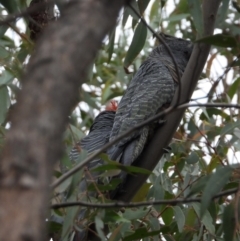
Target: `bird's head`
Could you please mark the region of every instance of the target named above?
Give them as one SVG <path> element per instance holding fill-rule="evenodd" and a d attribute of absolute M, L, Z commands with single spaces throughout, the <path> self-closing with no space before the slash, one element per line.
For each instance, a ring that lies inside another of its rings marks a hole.
<path fill-rule="evenodd" d="M 105 109 L 107 111 L 115 111 L 116 113 L 118 106 L 118 102 L 116 100 L 112 100 L 108 102 Z"/>
<path fill-rule="evenodd" d="M 193 43 L 190 41 L 180 38 L 179 38 L 169 35 L 162 33 L 158 34 L 160 35 L 171 50 L 174 53 L 180 52 L 185 54 L 186 58 L 189 59 L 191 55 L 193 48 Z M 161 45 L 163 45 L 162 42 Z"/>

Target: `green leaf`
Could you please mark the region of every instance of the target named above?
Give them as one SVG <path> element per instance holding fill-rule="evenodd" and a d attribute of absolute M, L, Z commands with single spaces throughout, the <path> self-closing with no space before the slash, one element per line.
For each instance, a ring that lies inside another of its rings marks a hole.
<path fill-rule="evenodd" d="M 6 9 L 9 13 L 12 13 L 17 11 L 17 7 L 18 5 L 16 1 L 14 0 L 0 0 L 0 4 L 2 4 Z"/>
<path fill-rule="evenodd" d="M 141 16 L 143 14 L 148 5 L 150 1 L 151 0 L 138 0 L 138 5 L 140 12 Z"/>
<path fill-rule="evenodd" d="M 117 170 L 119 169 L 126 172 L 131 173 L 140 173 L 149 175 L 153 173 L 152 172 L 146 169 L 137 167 L 135 166 L 126 166 L 119 163 L 118 162 L 109 160 L 108 155 L 104 154 L 100 154 L 99 157 L 109 164 L 99 166 L 99 167 L 93 169 L 93 171 L 100 171 L 113 170 Z"/>
<path fill-rule="evenodd" d="M 201 207 L 201 213 L 200 211 L 201 217 L 202 217 L 204 213 L 207 209 L 210 203 L 213 196 L 221 191 L 224 186 L 227 182 L 232 172 L 232 168 L 227 166 L 226 167 L 222 167 L 217 169 L 215 173 L 212 174 L 208 182 L 207 183 L 202 196 Z"/>
<path fill-rule="evenodd" d="M 205 225 L 206 229 L 212 234 L 216 233 L 215 232 L 215 226 L 213 224 L 213 220 L 208 210 L 207 209 L 203 217 L 202 218 L 201 222 Z M 192 203 L 192 205 L 195 211 L 198 216 L 199 218 L 200 216 L 200 204 L 198 203 Z"/>
<path fill-rule="evenodd" d="M 24 44 L 24 43 L 19 47 L 21 47 L 17 55 L 18 60 L 22 63 L 24 62 L 26 58 L 30 53 L 30 48 L 28 44 Z"/>
<path fill-rule="evenodd" d="M 160 230 L 149 232 L 148 231 L 145 227 L 144 228 L 140 228 L 135 231 L 135 233 L 128 236 L 123 239 L 123 241 L 128 241 L 137 240 L 147 237 L 151 237 L 157 235 L 159 235 L 160 231 Z"/>
<path fill-rule="evenodd" d="M 106 81 L 104 88 L 102 90 L 102 97 L 101 101 L 102 103 L 106 103 L 108 99 L 109 101 L 110 97 L 110 95 L 111 97 L 113 93 L 112 88 L 112 81 L 108 80 L 109 81 Z"/>
<path fill-rule="evenodd" d="M 127 21 L 129 17 L 129 10 L 128 12 L 127 7 L 125 7 L 123 11 L 122 25 L 123 28 L 125 26 Z"/>
<path fill-rule="evenodd" d="M 179 20 L 185 19 L 191 15 L 187 13 L 188 14 L 181 14 L 171 15 L 170 17 L 163 19 L 163 21 L 172 22 L 181 21 Z"/>
<path fill-rule="evenodd" d="M 235 128 L 233 133 L 234 133 L 235 136 L 239 139 L 240 139 L 240 129 L 239 128 Z"/>
<path fill-rule="evenodd" d="M 232 2 L 233 7 L 238 11 L 236 12 L 240 13 L 240 6 L 237 4 L 240 2 L 232 1 Z"/>
<path fill-rule="evenodd" d="M 222 4 L 220 9 L 219 7 L 218 16 L 217 14 L 216 24 L 217 24 L 225 22 L 225 21 L 227 17 L 227 13 L 229 9 L 229 4 L 230 0 L 222 0 Z"/>
<path fill-rule="evenodd" d="M 65 134 L 67 135 L 70 134 L 72 136 L 73 140 L 79 141 L 80 140 L 85 137 L 84 133 L 79 129 L 73 125 L 69 124 L 69 128 L 67 130 Z"/>
<path fill-rule="evenodd" d="M 0 124 L 4 123 L 8 109 L 10 105 L 10 99 L 7 87 L 5 85 L 0 87 Z"/>
<path fill-rule="evenodd" d="M 153 3 L 151 8 L 149 17 L 151 22 L 152 22 L 153 18 L 155 21 L 155 19 L 157 15 L 159 19 L 160 18 L 159 13 L 160 5 L 159 1 L 154 1 L 154 3 Z"/>
<path fill-rule="evenodd" d="M 135 195 L 131 201 L 134 202 L 139 202 L 145 200 L 146 197 L 148 192 L 149 192 L 149 188 L 153 185 L 150 183 L 144 183 Z"/>
<path fill-rule="evenodd" d="M 145 25 L 141 22 L 137 25 L 137 26 L 131 43 L 126 56 L 126 57 L 124 61 L 124 65 L 126 69 L 133 61 L 140 52 L 142 49 L 145 43 L 147 35 L 147 29 Z"/>
<path fill-rule="evenodd" d="M 230 35 L 216 34 L 216 35 L 205 37 L 197 40 L 196 42 L 201 42 L 209 44 L 216 46 L 223 47 L 237 47 L 237 43 L 236 39 L 232 36 Z"/>
<path fill-rule="evenodd" d="M 126 223 L 124 222 L 130 223 L 129 219 L 127 219 L 121 216 L 116 212 L 112 210 L 106 210 L 105 215 L 103 219 L 103 220 L 105 223 L 112 222 L 121 222 Z"/>
<path fill-rule="evenodd" d="M 66 197 L 67 198 L 74 194 L 74 192 L 76 188 L 80 181 L 80 179 L 83 175 L 83 171 L 81 168 L 81 170 L 72 175 L 70 186 L 68 187 L 68 191 Z"/>
<path fill-rule="evenodd" d="M 233 134 L 235 128 L 240 126 L 240 120 L 237 121 L 232 123 L 229 123 L 225 124 L 224 129 L 223 127 L 220 133 L 221 136 L 223 136 L 227 134 Z"/>
<path fill-rule="evenodd" d="M 240 82 L 240 77 L 236 79 L 232 85 L 231 83 L 229 90 L 228 91 L 228 95 L 230 98 L 231 100 L 236 92 L 237 93 Z"/>
<path fill-rule="evenodd" d="M 213 170 L 216 169 L 216 168 L 219 164 L 219 156 L 215 154 L 213 154 L 211 158 L 210 162 L 207 167 L 207 173 L 212 173 Z"/>
<path fill-rule="evenodd" d="M 127 231 L 129 235 L 129 230 L 131 230 L 131 223 L 123 223 L 121 224 L 116 228 L 114 230 L 111 234 L 111 236 L 110 236 L 108 241 L 117 241 L 121 240 L 122 236 L 125 236 L 125 234 Z"/>
<path fill-rule="evenodd" d="M 7 25 L 1 25 L 0 28 L 0 38 L 2 38 L 7 30 L 8 30 L 9 26 Z"/>
<path fill-rule="evenodd" d="M 154 186 L 153 184 L 154 194 L 154 199 L 157 200 L 163 200 L 164 198 L 165 192 L 162 186 L 156 183 L 155 184 Z M 156 210 L 160 210 L 161 209 L 161 205 L 154 205 L 154 207 Z"/>
<path fill-rule="evenodd" d="M 163 235 L 166 240 L 167 241 L 175 241 L 175 240 L 170 234 L 166 234 L 164 235 Z"/>
<path fill-rule="evenodd" d="M 159 174 L 161 175 L 161 182 L 163 189 L 169 192 L 169 193 L 173 193 L 172 186 L 173 186 L 170 178 L 169 178 L 167 173 L 163 173 Z"/>
<path fill-rule="evenodd" d="M 128 209 L 127 208 L 123 214 L 123 218 L 129 220 L 133 220 L 140 219 L 146 216 L 149 211 L 147 208 L 147 210 L 143 210 L 143 208 L 135 210 Z"/>
<path fill-rule="evenodd" d="M 114 178 L 109 182 L 111 183 L 103 184 L 97 184 L 98 189 L 102 192 L 114 190 L 118 187 L 121 182 L 122 184 L 122 180 L 119 178 Z M 96 183 L 95 186 L 92 182 L 88 187 L 88 190 L 91 191 L 95 191 L 96 189 Z"/>
<path fill-rule="evenodd" d="M 9 83 L 14 79 L 14 75 L 8 70 L 6 70 L 2 72 L 0 76 L 0 86 L 3 85 L 5 85 Z"/>
<path fill-rule="evenodd" d="M 56 222 L 50 221 L 51 222 L 47 222 L 48 228 L 48 229 L 50 233 L 57 232 L 61 231 L 62 227 L 62 224 Z"/>
<path fill-rule="evenodd" d="M 194 164 L 198 162 L 199 161 L 199 157 L 195 151 L 191 152 L 191 154 L 186 158 L 186 162 L 189 164 Z"/>
<path fill-rule="evenodd" d="M 108 62 L 110 62 L 113 52 L 114 48 L 115 34 L 115 28 L 113 32 L 112 30 L 112 32 L 109 36 L 109 42 L 107 51 L 108 53 Z"/>
<path fill-rule="evenodd" d="M 174 213 L 174 212 L 172 207 L 167 207 L 166 210 L 165 209 L 163 213 L 162 211 L 162 216 L 161 216 L 165 224 L 166 225 L 170 225 L 173 219 Z"/>
<path fill-rule="evenodd" d="M 235 211 L 235 209 L 232 202 L 231 204 L 230 204 L 224 208 L 223 217 L 223 224 L 224 240 L 227 241 L 233 241 L 235 228 L 236 223 L 234 209 Z"/>
<path fill-rule="evenodd" d="M 72 181 L 72 176 L 70 177 L 64 181 L 59 185 L 55 188 L 56 193 L 64 193 L 70 185 Z"/>
<path fill-rule="evenodd" d="M 95 223 L 96 229 L 98 233 L 98 234 L 102 240 L 106 240 L 105 236 L 103 232 L 104 224 L 102 220 L 101 221 L 100 217 L 96 216 L 95 219 Z"/>
<path fill-rule="evenodd" d="M 187 211 L 186 220 L 185 222 L 187 226 L 194 227 L 196 220 L 197 217 L 195 212 L 193 208 L 189 208 Z"/>
<path fill-rule="evenodd" d="M 4 59 L 8 57 L 9 55 L 9 53 L 4 47 L 0 46 L 0 59 Z"/>
<path fill-rule="evenodd" d="M 182 232 L 185 224 L 185 216 L 182 210 L 179 206 L 174 206 L 176 207 L 173 207 L 174 212 L 176 221 L 178 226 L 178 229 L 180 233 Z"/>
<path fill-rule="evenodd" d="M 97 107 L 95 100 L 93 100 L 93 99 L 89 93 L 85 91 L 82 91 L 83 97 L 83 98 L 88 104 L 94 108 L 98 109 L 98 105 Z"/>
<path fill-rule="evenodd" d="M 199 0 L 188 0 L 189 10 L 193 18 L 195 27 L 196 27 L 197 31 L 200 37 L 203 33 L 203 21 L 202 14 L 201 1 Z"/>
<path fill-rule="evenodd" d="M 70 207 L 66 209 L 66 216 L 65 216 L 62 230 L 61 239 L 62 240 L 64 241 L 68 239 L 68 235 L 72 229 L 72 224 L 73 226 L 74 219 L 78 211 L 79 207 Z M 68 201 L 76 201 L 76 197 L 72 196 L 73 197 L 70 197 Z"/>
<path fill-rule="evenodd" d="M 212 108 L 206 109 L 204 107 L 202 114 L 200 115 L 200 119 L 203 120 L 210 120 L 208 119 L 213 118 L 214 115 L 218 115 L 224 118 L 225 119 L 229 119 L 229 115 L 227 114 L 222 110 L 216 108 Z"/>
<path fill-rule="evenodd" d="M 130 7 L 126 7 L 126 11 L 128 11 L 128 12 L 134 20 L 138 21 L 139 19 L 139 18 L 135 13 Z M 131 1 L 131 6 L 140 14 L 138 6 L 136 1 Z"/>

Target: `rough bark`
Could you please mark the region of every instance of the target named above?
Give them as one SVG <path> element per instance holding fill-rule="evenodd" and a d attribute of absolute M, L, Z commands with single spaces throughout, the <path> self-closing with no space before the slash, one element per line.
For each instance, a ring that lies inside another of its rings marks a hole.
<path fill-rule="evenodd" d="M 33 13 L 29 14 L 29 21 L 28 25 L 30 32 L 30 38 L 32 41 L 36 41 L 39 37 L 41 34 L 43 30 L 49 23 L 52 20 L 53 16 L 53 4 L 49 5 L 47 0 L 32 0 L 30 4 L 29 9 L 33 7 L 37 7 L 40 4 L 45 6 L 41 8 Z"/>
<path fill-rule="evenodd" d="M 165 118 L 166 121 L 164 125 L 157 130 L 156 133 L 135 164 L 141 168 L 145 168 L 152 171 L 164 153 L 164 149 L 168 146 L 175 132 L 178 127 L 184 113 L 186 109 L 182 109 L 169 114 Z M 179 104 L 185 103 L 189 101 L 194 90 L 200 75 L 207 59 L 210 49 L 210 45 L 204 44 L 195 44 L 193 52 L 181 80 L 181 89 L 180 100 Z M 208 36 L 213 34 L 214 26 L 215 21 L 218 8 L 221 1 L 219 0 L 203 0 L 203 14 L 204 30 L 203 37 Z M 128 202 L 131 200 L 142 185 L 146 180 L 148 176 L 144 175 L 131 176 L 129 175 L 127 180 L 123 188 L 124 192 L 117 195 L 116 199 Z M 175 98 L 172 103 L 175 103 L 178 95 L 178 91 L 176 91 Z"/>
<path fill-rule="evenodd" d="M 39 40 L 24 77 L 22 90 L 18 97 L 18 102 L 11 118 L 11 128 L 6 137 L 6 142 L 1 159 L 0 176 L 0 240 L 17 241 L 41 241 L 46 238 L 45 221 L 49 198 L 49 187 L 53 165 L 60 158 L 62 146 L 62 134 L 67 123 L 67 117 L 77 101 L 79 87 L 86 77 L 86 71 L 93 60 L 104 36 L 114 26 L 119 11 L 124 1 L 116 0 L 81 0 L 72 2 L 65 7 L 62 18 L 57 22 L 47 27 Z"/>

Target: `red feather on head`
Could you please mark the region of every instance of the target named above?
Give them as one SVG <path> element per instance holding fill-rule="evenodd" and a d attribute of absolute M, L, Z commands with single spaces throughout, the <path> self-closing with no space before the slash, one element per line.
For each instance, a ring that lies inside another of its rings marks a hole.
<path fill-rule="evenodd" d="M 116 111 L 118 107 L 118 102 L 115 100 L 111 100 L 106 106 L 105 110 L 108 111 Z"/>

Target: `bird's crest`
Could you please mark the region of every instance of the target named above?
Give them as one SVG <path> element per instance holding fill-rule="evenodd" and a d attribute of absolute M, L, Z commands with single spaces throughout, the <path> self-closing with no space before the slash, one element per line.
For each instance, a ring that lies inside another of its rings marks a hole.
<path fill-rule="evenodd" d="M 118 107 L 118 102 L 116 100 L 112 100 L 106 105 L 106 109 L 104 110 L 109 111 L 116 111 Z"/>

